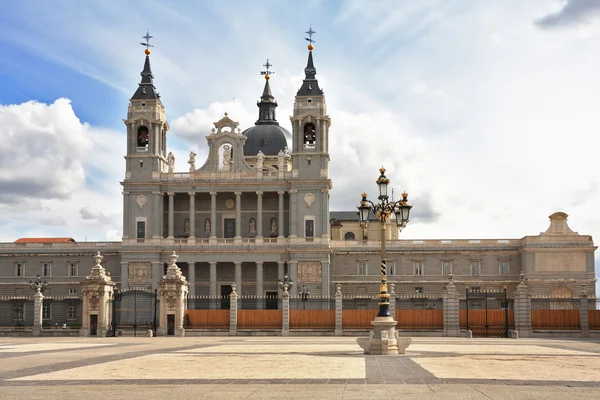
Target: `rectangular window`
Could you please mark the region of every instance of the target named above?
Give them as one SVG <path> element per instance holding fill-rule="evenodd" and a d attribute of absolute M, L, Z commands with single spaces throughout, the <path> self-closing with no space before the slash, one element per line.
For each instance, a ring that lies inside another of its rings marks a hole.
<path fill-rule="evenodd" d="M 70 277 L 74 277 L 78 276 L 78 264 L 74 262 L 70 262 L 69 265 L 69 275 Z"/>
<path fill-rule="evenodd" d="M 69 295 L 76 295 L 77 293 L 77 288 L 69 288 L 68 291 Z"/>
<path fill-rule="evenodd" d="M 51 319 L 51 315 L 50 304 L 46 302 L 45 301 L 42 305 L 42 319 L 45 320 L 49 320 Z"/>
<path fill-rule="evenodd" d="M 16 272 L 15 272 L 17 277 L 23 277 L 24 275 L 24 265 L 21 263 L 16 263 Z"/>
<path fill-rule="evenodd" d="M 45 263 L 42 263 L 42 276 L 47 277 L 51 276 L 51 266 L 52 264 L 47 262 L 43 262 Z"/>
<path fill-rule="evenodd" d="M 419 260 L 414 262 L 414 275 L 418 276 L 422 276 L 424 273 L 424 261 Z"/>
<path fill-rule="evenodd" d="M 443 275 L 450 275 L 452 272 L 452 262 L 450 261 L 443 261 Z"/>
<path fill-rule="evenodd" d="M 395 274 L 395 261 L 386 261 L 387 273 L 388 276 L 394 276 Z"/>
<path fill-rule="evenodd" d="M 305 237 L 308 238 L 314 238 L 314 223 L 315 221 L 311 219 L 307 219 L 306 221 L 305 219 Z"/>
<path fill-rule="evenodd" d="M 137 239 L 145 239 L 145 235 L 146 231 L 145 221 L 137 221 Z"/>
<path fill-rule="evenodd" d="M 470 262 L 471 268 L 471 275 L 476 276 L 480 275 L 480 261 L 472 261 Z"/>
<path fill-rule="evenodd" d="M 13 320 L 16 321 L 23 321 L 24 317 L 24 305 L 22 304 L 17 304 L 13 305 Z"/>
<path fill-rule="evenodd" d="M 499 263 L 500 275 L 508 275 L 509 271 L 509 262 L 507 261 L 500 261 Z"/>
<path fill-rule="evenodd" d="M 358 275 L 362 275 L 363 276 L 367 275 L 367 262 L 365 261 L 359 261 L 358 264 Z"/>
<path fill-rule="evenodd" d="M 67 318 L 70 319 L 76 319 L 77 317 L 77 304 L 69 304 L 67 308 Z"/>
<path fill-rule="evenodd" d="M 414 290 L 415 288 L 415 293 L 423 293 L 423 287 L 415 287 Z"/>

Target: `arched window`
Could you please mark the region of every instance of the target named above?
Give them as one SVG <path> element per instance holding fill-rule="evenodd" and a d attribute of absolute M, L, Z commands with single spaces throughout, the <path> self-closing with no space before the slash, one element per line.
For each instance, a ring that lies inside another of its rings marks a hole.
<path fill-rule="evenodd" d="M 307 146 L 314 147 L 316 144 L 316 129 L 314 124 L 312 123 L 308 123 L 304 125 L 304 145 Z"/>
<path fill-rule="evenodd" d="M 344 240 L 355 240 L 355 234 L 352 232 L 346 232 L 344 236 Z"/>
<path fill-rule="evenodd" d="M 148 147 L 149 139 L 149 132 L 147 127 L 145 126 L 140 126 L 137 131 L 137 146 L 146 148 Z"/>

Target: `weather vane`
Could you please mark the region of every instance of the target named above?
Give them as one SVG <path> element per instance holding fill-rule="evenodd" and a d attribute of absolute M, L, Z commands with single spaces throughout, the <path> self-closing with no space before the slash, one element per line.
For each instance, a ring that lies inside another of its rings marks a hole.
<path fill-rule="evenodd" d="M 269 79 L 270 74 L 274 74 L 274 72 L 269 70 L 269 69 L 272 65 L 271 63 L 270 65 L 268 58 L 267 61 L 263 66 L 267 68 L 266 69 L 265 71 L 260 71 L 261 75 L 265 75 L 265 79 Z"/>
<path fill-rule="evenodd" d="M 146 47 L 146 50 L 149 51 L 149 47 L 154 47 L 153 45 L 149 44 L 149 40 L 154 37 L 148 34 L 150 33 L 147 31 L 146 35 L 141 38 L 144 38 L 145 40 L 145 42 L 141 42 L 140 44 Z"/>
<path fill-rule="evenodd" d="M 310 31 L 304 32 L 309 35 L 309 37 L 305 39 L 311 43 L 311 44 L 316 42 L 313 40 L 312 39 L 312 35 L 316 33 L 316 32 L 312 30 L 312 25 L 311 27 L 310 25 L 309 30 Z"/>

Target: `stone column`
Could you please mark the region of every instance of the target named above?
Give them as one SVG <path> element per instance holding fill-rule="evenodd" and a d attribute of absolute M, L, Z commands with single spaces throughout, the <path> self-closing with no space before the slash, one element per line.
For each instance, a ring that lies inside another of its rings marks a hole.
<path fill-rule="evenodd" d="M 289 216 L 290 223 L 289 230 L 289 234 L 290 238 L 296 238 L 298 230 L 297 223 L 297 190 L 289 190 L 290 197 Z"/>
<path fill-rule="evenodd" d="M 123 239 L 129 239 L 130 229 L 130 203 L 129 192 L 125 191 L 122 192 L 123 196 Z"/>
<path fill-rule="evenodd" d="M 328 213 L 329 193 L 329 189 L 322 189 L 322 201 L 321 208 L 322 206 L 321 227 L 321 235 L 323 239 L 329 239 L 329 222 Z M 316 237 L 316 231 L 315 234 Z M 316 225 L 315 228 L 316 230 Z"/>
<path fill-rule="evenodd" d="M 235 268 L 235 282 L 237 289 L 237 293 L 239 297 L 243 294 L 242 289 L 242 270 L 241 265 L 242 267 L 242 262 L 240 261 L 236 261 L 234 262 Z"/>
<path fill-rule="evenodd" d="M 97 315 L 97 337 L 105 337 L 111 323 L 110 318 L 112 312 L 111 310 L 115 284 L 100 263 L 104 257 L 98 251 L 94 257 L 94 266 L 91 271 L 90 275 L 86 276 L 84 281 L 81 282 L 83 299 L 82 322 L 82 326 L 80 330 L 80 336 L 90 336 L 91 332 L 90 319 L 90 315 Z"/>
<path fill-rule="evenodd" d="M 158 283 L 161 278 L 162 278 L 164 270 L 164 263 L 161 261 L 153 261 L 152 263 L 151 261 L 152 275 L 152 289 L 158 289 Z"/>
<path fill-rule="evenodd" d="M 289 279 L 295 283 L 296 285 L 297 283 L 298 279 L 298 261 L 289 261 L 288 264 L 288 271 Z"/>
<path fill-rule="evenodd" d="M 195 218 L 195 201 L 196 193 L 194 192 L 189 192 L 190 199 L 189 210 L 189 224 L 190 222 L 189 231 L 189 235 L 188 242 L 190 243 L 194 243 L 195 241 L 195 227 L 196 223 Z"/>
<path fill-rule="evenodd" d="M 237 309 L 238 295 L 236 289 L 236 283 L 232 283 L 232 291 L 230 295 L 230 319 L 229 336 L 237 336 Z"/>
<path fill-rule="evenodd" d="M 42 313 L 43 305 L 43 298 L 45 298 L 38 287 L 34 295 L 34 318 L 33 323 L 32 336 L 40 336 L 42 328 L 42 323 L 43 311 Z"/>
<path fill-rule="evenodd" d="M 396 320 L 396 301 L 395 284 L 390 282 L 389 287 L 389 296 L 390 294 L 389 303 L 389 311 L 391 316 Z"/>
<path fill-rule="evenodd" d="M 234 241 L 242 242 L 241 241 L 241 192 L 235 192 L 236 200 L 235 199 L 236 217 L 236 225 L 235 227 L 236 231 Z"/>
<path fill-rule="evenodd" d="M 285 192 L 283 191 L 278 191 L 279 199 L 279 205 L 278 226 L 278 238 L 283 238 L 284 236 L 284 196 Z"/>
<path fill-rule="evenodd" d="M 217 262 L 209 262 L 210 269 L 209 272 L 209 296 L 213 297 L 213 298 L 217 296 Z"/>
<path fill-rule="evenodd" d="M 194 262 L 189 262 L 188 264 L 189 278 L 189 294 L 190 296 L 194 296 L 196 295 L 195 290 L 196 276 L 196 263 Z"/>
<path fill-rule="evenodd" d="M 152 234 L 152 239 L 159 239 L 163 238 L 162 220 L 163 218 L 163 192 L 152 192 L 153 196 L 154 204 L 154 212 L 152 224 L 151 228 Z"/>
<path fill-rule="evenodd" d="M 335 300 L 335 314 L 336 318 L 335 327 L 335 336 L 342 336 L 343 332 L 343 324 L 342 326 L 343 320 L 342 321 L 343 312 L 342 314 L 343 308 L 342 306 L 343 302 L 343 297 L 341 291 L 341 285 L 337 283 L 336 287 Z"/>
<path fill-rule="evenodd" d="M 517 331 L 520 338 L 527 338 L 532 337 L 531 308 L 531 300 L 525 276 L 523 272 L 521 272 L 520 277 L 521 281 L 516 290 L 514 302 L 514 308 L 515 330 Z"/>
<path fill-rule="evenodd" d="M 125 261 L 120 262 L 121 270 L 121 289 L 123 290 L 128 288 L 128 265 L 129 263 Z"/>
<path fill-rule="evenodd" d="M 157 335 L 164 336 L 168 334 L 168 315 L 174 315 L 174 336 L 185 336 L 185 330 L 183 326 L 185 310 L 185 301 L 187 297 L 189 284 L 176 263 L 179 257 L 173 250 L 167 270 L 167 272 L 159 282 L 160 310 L 159 323 L 161 324 L 157 330 Z"/>
<path fill-rule="evenodd" d="M 263 236 L 263 201 L 262 203 L 263 197 L 263 192 L 256 192 L 257 196 L 257 219 L 256 223 L 257 237 L 256 235 L 257 242 L 262 242 Z"/>
<path fill-rule="evenodd" d="M 278 264 L 278 282 L 283 282 L 284 278 L 284 272 L 285 262 L 283 261 L 279 261 Z M 278 296 L 281 297 L 283 293 L 283 288 L 279 286 L 278 287 Z"/>
<path fill-rule="evenodd" d="M 580 321 L 581 333 L 582 337 L 590 337 L 589 325 L 588 302 L 588 295 L 585 289 L 586 283 L 582 284 L 582 289 L 580 299 Z"/>
<path fill-rule="evenodd" d="M 174 236 L 174 192 L 169 192 L 168 194 L 169 198 L 168 203 L 168 238 L 173 240 Z"/>
<path fill-rule="evenodd" d="M 323 298 L 329 298 L 330 296 L 330 262 L 326 261 L 322 261 L 321 264 L 322 270 L 321 268 L 322 275 L 321 280 L 322 280 L 321 284 L 322 290 L 321 288 Z"/>
<path fill-rule="evenodd" d="M 289 336 L 289 301 L 290 295 L 288 289 L 288 285 L 284 283 L 283 287 L 282 302 L 282 336 Z"/>
<path fill-rule="evenodd" d="M 216 241 L 216 227 L 217 223 L 216 218 L 217 220 L 216 213 L 216 200 L 217 192 L 210 192 L 211 198 L 211 218 L 210 223 L 211 221 L 210 227 L 211 225 L 210 239 L 213 239 L 213 241 Z"/>
<path fill-rule="evenodd" d="M 453 282 L 453 275 L 449 274 L 449 282 L 443 298 L 443 336 L 452 337 L 460 337 L 459 309 L 460 305 L 459 295 Z"/>
<path fill-rule="evenodd" d="M 264 297 L 263 280 L 263 262 L 256 262 L 256 295 L 259 300 Z M 262 301 L 260 305 L 259 303 L 259 308 L 265 308 L 263 307 L 262 306 Z"/>

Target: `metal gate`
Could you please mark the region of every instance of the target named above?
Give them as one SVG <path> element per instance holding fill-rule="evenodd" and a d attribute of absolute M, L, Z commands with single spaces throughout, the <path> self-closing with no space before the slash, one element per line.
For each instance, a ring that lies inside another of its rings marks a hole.
<path fill-rule="evenodd" d="M 157 290 L 144 289 L 140 288 L 131 288 L 121 291 L 115 292 L 113 303 L 112 328 L 109 332 L 109 335 L 114 336 L 120 335 L 137 336 L 138 332 L 142 333 L 149 330 L 153 330 L 153 336 L 156 336 L 158 307 Z"/>
<path fill-rule="evenodd" d="M 512 300 L 508 299 L 506 287 L 501 291 L 485 291 L 475 290 L 468 288 L 466 291 L 465 311 L 466 323 L 466 329 L 471 330 L 474 337 L 509 337 L 509 328 L 514 326 L 514 314 L 511 306 Z"/>

